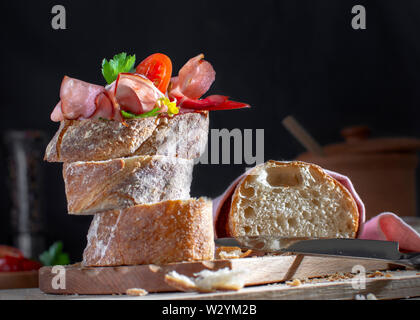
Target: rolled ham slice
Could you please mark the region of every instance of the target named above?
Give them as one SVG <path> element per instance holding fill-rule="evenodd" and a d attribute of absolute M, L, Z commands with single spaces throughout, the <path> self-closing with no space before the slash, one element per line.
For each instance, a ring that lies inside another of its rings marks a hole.
<path fill-rule="evenodd" d="M 114 92 L 115 97 L 122 110 L 128 111 L 135 114 L 139 114 L 153 110 L 158 99 L 165 97 L 153 84 L 150 80 L 143 76 L 138 74 L 122 73 L 117 77 Z M 167 111 L 162 109 L 161 111 Z"/>
<path fill-rule="evenodd" d="M 95 105 L 96 103 L 96 110 L 92 116 L 91 115 L 90 119 L 112 119 L 114 114 L 114 106 L 112 101 L 107 93 L 104 92 L 99 94 L 96 98 Z"/>
<path fill-rule="evenodd" d="M 102 86 L 92 84 L 76 79 L 65 76 L 62 82 L 60 91 L 61 107 L 62 113 L 65 119 L 75 119 L 82 118 L 87 119 L 95 112 L 96 108 L 95 102 L 98 95 L 106 89 Z"/>
<path fill-rule="evenodd" d="M 59 101 L 52 112 L 50 117 L 52 121 L 57 122 L 63 121 L 65 118 L 62 112 L 61 107 L 61 101 Z"/>
<path fill-rule="evenodd" d="M 351 181 L 347 176 L 328 170 L 324 170 L 325 172 L 338 181 L 350 192 L 354 199 L 358 208 L 359 214 L 359 228 L 357 238 L 363 239 L 395 241 L 399 242 L 400 249 L 404 251 L 413 251 L 420 252 L 420 235 L 399 217 L 393 213 L 388 212 L 382 213 L 366 222 L 365 221 L 365 207 L 362 200 L 357 193 Z M 223 194 L 213 200 L 213 220 L 216 231 L 219 225 L 227 222 L 222 220 L 227 216 L 226 212 L 230 211 L 230 205 L 234 191 L 238 185 L 245 177 L 248 174 L 246 173 L 237 178 L 227 189 Z"/>

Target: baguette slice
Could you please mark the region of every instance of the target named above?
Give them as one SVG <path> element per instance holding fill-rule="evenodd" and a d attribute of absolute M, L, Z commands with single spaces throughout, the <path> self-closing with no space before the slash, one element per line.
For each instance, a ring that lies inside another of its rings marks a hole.
<path fill-rule="evenodd" d="M 52 162 L 98 161 L 140 155 L 161 155 L 191 159 L 199 158 L 204 151 L 208 138 L 209 118 L 207 112 L 181 114 L 170 118 L 162 117 L 158 118 L 154 117 L 139 119 L 126 120 L 127 127 L 118 121 L 98 120 L 66 120 L 61 122 L 58 130 L 46 148 L 44 160 Z"/>
<path fill-rule="evenodd" d="M 233 236 L 245 236 L 274 235 L 284 237 L 323 237 L 346 238 L 355 237 L 358 229 L 359 215 L 355 200 L 346 188 L 326 173 L 319 166 L 302 162 L 289 162 L 269 161 L 254 168 L 240 181 L 233 194 L 230 209 L 227 219 L 227 233 Z"/>
<path fill-rule="evenodd" d="M 174 262 L 189 261 L 210 260 L 214 259 L 214 242 L 212 220 L 212 202 L 203 198 L 198 199 L 178 200 L 171 200 L 153 204 L 139 205 L 130 208 L 94 215 L 87 237 L 88 242 L 83 254 L 83 266 L 110 266 L 148 264 L 164 264 Z"/>
<path fill-rule="evenodd" d="M 161 156 L 135 156 L 133 157 L 102 161 L 64 163 L 63 172 L 69 214 L 92 214 L 115 209 L 120 209 L 136 205 L 157 202 L 172 199 L 188 199 L 191 185 L 194 160 Z"/>

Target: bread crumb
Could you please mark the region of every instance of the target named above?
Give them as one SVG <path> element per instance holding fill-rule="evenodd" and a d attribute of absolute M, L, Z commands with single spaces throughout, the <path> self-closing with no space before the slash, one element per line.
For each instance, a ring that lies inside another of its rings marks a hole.
<path fill-rule="evenodd" d="M 387 274 L 386 272 L 385 277 L 390 278 L 392 277 L 392 274 L 388 273 Z"/>
<path fill-rule="evenodd" d="M 140 288 L 129 288 L 131 289 L 127 289 L 126 292 L 127 295 L 136 296 L 144 296 L 148 294 L 149 293 L 145 290 Z"/>
<path fill-rule="evenodd" d="M 296 287 L 302 285 L 302 282 L 298 279 L 294 279 L 291 281 L 287 281 L 286 284 L 290 286 Z"/>
<path fill-rule="evenodd" d="M 218 247 L 216 250 L 216 258 L 219 259 L 235 259 L 239 258 L 242 253 L 241 249 L 238 247 L 231 247 L 221 246 L 223 247 Z"/>
<path fill-rule="evenodd" d="M 252 253 L 252 250 L 248 250 L 244 252 L 242 252 L 241 248 L 237 247 L 220 246 L 216 250 L 215 258 L 218 259 L 233 259 L 244 258 L 248 256 Z"/>

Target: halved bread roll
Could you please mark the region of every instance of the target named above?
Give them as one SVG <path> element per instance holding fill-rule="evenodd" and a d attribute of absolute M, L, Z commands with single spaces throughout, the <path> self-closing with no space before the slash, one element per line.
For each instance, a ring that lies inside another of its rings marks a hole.
<path fill-rule="evenodd" d="M 264 164 L 253 168 L 238 184 L 232 197 L 231 206 L 227 219 L 227 233 L 232 236 L 244 236 L 273 235 L 285 237 L 333 237 L 344 238 L 355 237 L 358 229 L 359 215 L 355 200 L 346 188 L 326 173 L 318 166 L 302 162 L 291 162 L 269 161 Z"/>
<path fill-rule="evenodd" d="M 82 265 L 87 266 L 107 266 L 149 264 L 161 264 L 185 261 L 212 260 L 214 256 L 214 234 L 212 222 L 212 202 L 203 198 L 198 199 L 178 200 L 171 200 L 153 204 L 139 205 L 129 208 L 95 215 L 93 219 L 87 236 L 88 242 L 84 251 Z"/>
<path fill-rule="evenodd" d="M 180 158 L 160 156 L 134 156 L 134 157 L 115 159 L 104 161 L 99 161 L 64 163 L 63 172 L 69 214 L 93 214 L 115 209 L 121 209 L 140 204 L 152 203 L 172 199 L 190 199 L 190 190 L 194 161 Z"/>
<path fill-rule="evenodd" d="M 208 137 L 209 119 L 208 112 L 197 112 L 177 115 L 171 118 L 163 117 L 157 118 L 155 117 L 127 120 L 125 125 L 118 121 L 100 120 L 66 120 L 61 122 L 58 131 L 47 146 L 44 160 L 52 162 L 98 161 L 140 155 L 161 155 L 191 159 L 199 158 L 204 151 Z"/>

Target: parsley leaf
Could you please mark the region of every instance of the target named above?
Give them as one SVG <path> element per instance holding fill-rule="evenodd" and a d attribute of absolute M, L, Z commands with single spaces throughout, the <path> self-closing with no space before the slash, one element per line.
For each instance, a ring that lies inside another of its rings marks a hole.
<path fill-rule="evenodd" d="M 135 55 L 128 55 L 124 52 L 114 56 L 112 60 L 111 58 L 108 62 L 107 59 L 103 59 L 102 64 L 102 74 L 109 85 L 111 83 L 117 79 L 119 73 L 131 72 L 135 63 L 136 58 Z"/>
<path fill-rule="evenodd" d="M 70 260 L 68 254 L 62 252 L 63 245 L 61 241 L 57 242 L 55 242 L 48 250 L 42 253 L 39 257 L 39 258 L 41 262 L 44 266 L 65 265 L 69 264 Z"/>
<path fill-rule="evenodd" d="M 121 111 L 122 116 L 126 119 L 131 119 L 144 118 L 156 116 L 160 113 L 158 112 L 160 109 L 160 108 L 154 108 L 154 109 L 148 112 L 146 112 L 142 114 L 133 114 L 133 113 L 122 110 Z"/>

